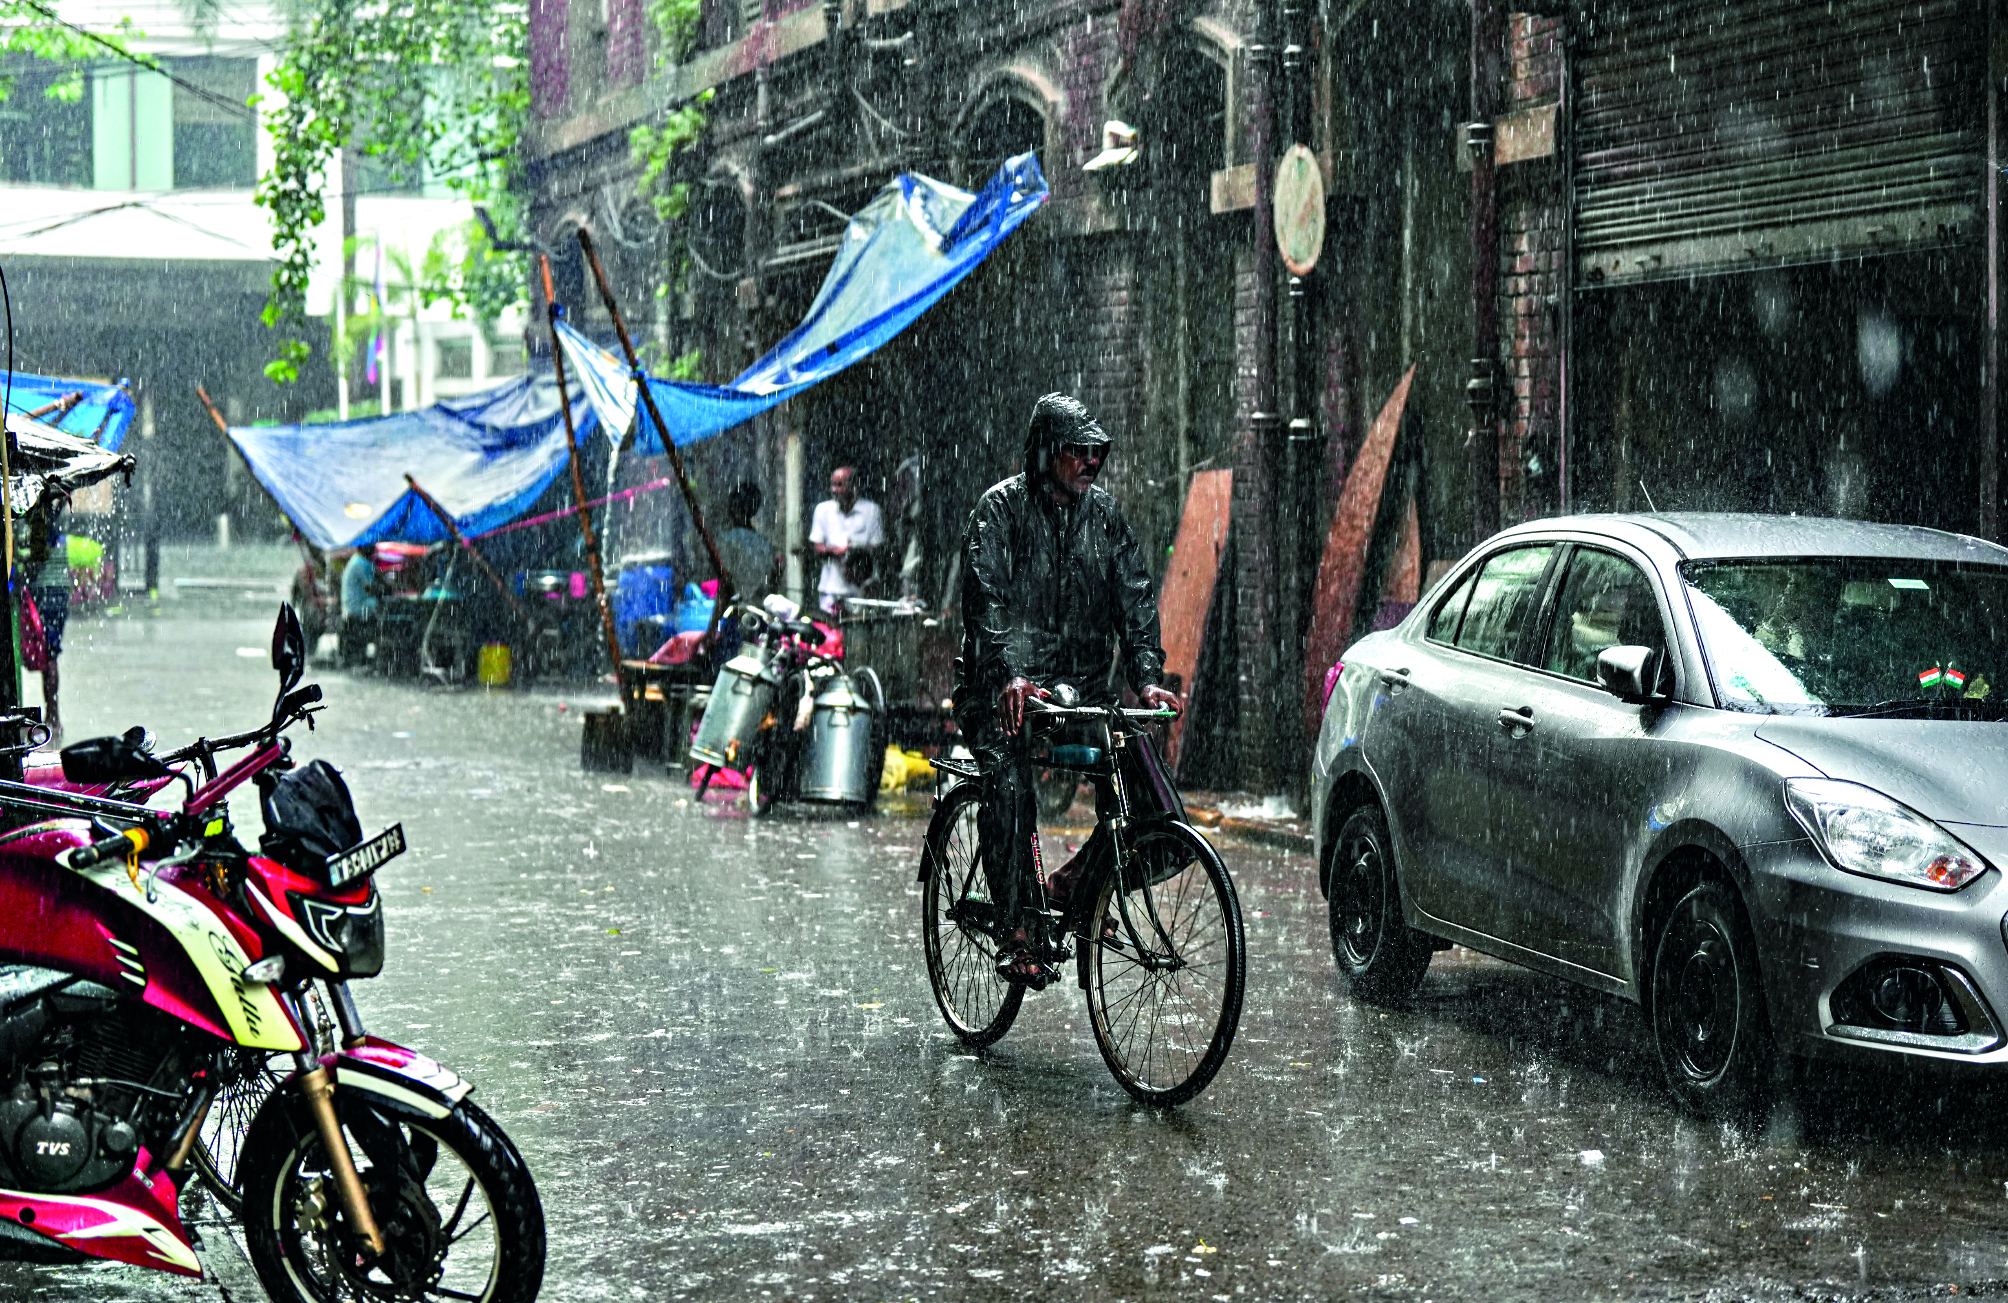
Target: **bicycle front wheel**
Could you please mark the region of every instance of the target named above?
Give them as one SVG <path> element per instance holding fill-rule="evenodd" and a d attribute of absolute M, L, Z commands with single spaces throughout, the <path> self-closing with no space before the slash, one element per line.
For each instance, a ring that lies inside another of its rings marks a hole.
<path fill-rule="evenodd" d="M 951 789 L 938 807 L 924 846 L 923 943 L 928 974 L 938 1007 L 954 1034 L 966 1044 L 980 1047 L 994 1043 L 1008 1031 L 1022 1004 L 1024 988 L 997 975 L 999 923 L 978 861 L 978 814 L 981 799 L 976 784 L 966 783 Z"/>
<path fill-rule="evenodd" d="M 242 1144 L 254 1118 L 292 1070 L 290 1054 L 239 1049 L 229 1081 L 219 1091 L 206 1116 L 191 1154 L 198 1175 L 220 1205 L 233 1215 L 241 1214 L 242 1201 L 239 1166 Z"/>
<path fill-rule="evenodd" d="M 1095 897 L 1081 961 L 1093 1035 L 1105 1061 L 1118 1082 L 1140 1103 L 1170 1107 L 1191 1100 L 1211 1082 L 1229 1052 L 1238 1025 L 1245 985 L 1245 937 L 1238 899 L 1222 860 L 1203 836 L 1181 823 L 1148 829 L 1136 838 L 1128 862 L 1104 875 Z"/>

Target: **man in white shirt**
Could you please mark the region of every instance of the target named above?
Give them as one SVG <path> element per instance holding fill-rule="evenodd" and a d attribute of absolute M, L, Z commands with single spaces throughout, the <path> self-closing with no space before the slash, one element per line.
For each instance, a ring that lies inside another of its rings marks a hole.
<path fill-rule="evenodd" d="M 831 473 L 831 499 L 816 505 L 809 537 L 815 555 L 824 558 L 818 585 L 820 606 L 833 611 L 841 598 L 861 594 L 861 583 L 869 578 L 873 552 L 886 542 L 880 509 L 874 501 L 859 498 L 854 468 L 840 467 Z"/>

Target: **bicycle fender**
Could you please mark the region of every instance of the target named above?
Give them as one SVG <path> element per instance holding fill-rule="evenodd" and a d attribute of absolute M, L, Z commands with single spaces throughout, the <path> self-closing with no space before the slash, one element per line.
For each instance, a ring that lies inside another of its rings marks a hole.
<path fill-rule="evenodd" d="M 437 1062 L 396 1044 L 369 1036 L 361 1045 L 344 1048 L 326 1061 L 334 1070 L 338 1090 L 353 1090 L 387 1099 L 435 1118 L 444 1118 L 474 1087 Z"/>

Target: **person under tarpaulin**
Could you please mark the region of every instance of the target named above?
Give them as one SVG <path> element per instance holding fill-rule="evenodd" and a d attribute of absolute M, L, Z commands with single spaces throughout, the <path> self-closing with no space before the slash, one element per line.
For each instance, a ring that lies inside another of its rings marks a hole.
<path fill-rule="evenodd" d="M 726 502 L 728 527 L 717 534 L 714 541 L 733 585 L 735 598 L 738 603 L 757 606 L 766 595 L 776 590 L 779 581 L 778 550 L 755 526 L 754 521 L 764 502 L 761 488 L 753 480 L 742 480 L 729 494 Z"/>
<path fill-rule="evenodd" d="M 876 550 L 887 542 L 879 504 L 859 495 L 858 476 L 853 467 L 838 467 L 831 475 L 831 498 L 817 505 L 814 511 L 809 539 L 814 554 L 823 559 L 818 585 L 819 604 L 825 611 L 835 611 L 843 597 L 862 595 L 863 585 L 871 579 Z"/>
<path fill-rule="evenodd" d="M 379 627 L 379 597 L 380 585 L 376 569 L 374 544 L 365 544 L 355 550 L 342 571 L 341 596 L 340 662 L 345 668 L 362 660 L 370 642 L 374 641 Z"/>
<path fill-rule="evenodd" d="M 1083 705 L 1112 705 L 1118 699 L 1112 673 L 1117 651 L 1128 684 L 1148 708 L 1178 708 L 1178 697 L 1163 687 L 1164 661 L 1155 591 L 1142 552 L 1115 499 L 1094 484 L 1111 451 L 1111 439 L 1076 398 L 1052 392 L 1036 402 L 1026 438 L 1023 471 L 985 491 L 968 518 L 961 547 L 963 639 L 955 670 L 954 717 L 983 775 L 978 839 L 993 902 L 1011 928 L 1000 947 L 999 975 L 1037 989 L 1055 978 L 1035 861 L 1037 829 L 1033 765 L 1024 723 L 1027 699 L 1047 697 L 1058 683 L 1075 687 Z M 1046 893 L 1064 903 L 1077 875 L 1078 858 L 1047 879 Z"/>

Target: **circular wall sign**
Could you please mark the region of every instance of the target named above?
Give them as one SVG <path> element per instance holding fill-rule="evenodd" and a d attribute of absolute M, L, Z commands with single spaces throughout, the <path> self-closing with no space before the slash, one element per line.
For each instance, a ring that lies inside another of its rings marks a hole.
<path fill-rule="evenodd" d="M 1325 233 L 1325 189 L 1316 157 L 1307 146 L 1295 144 L 1281 157 L 1276 168 L 1273 197 L 1274 234 L 1284 263 L 1291 273 L 1301 276 L 1311 273 L 1320 256 Z"/>

